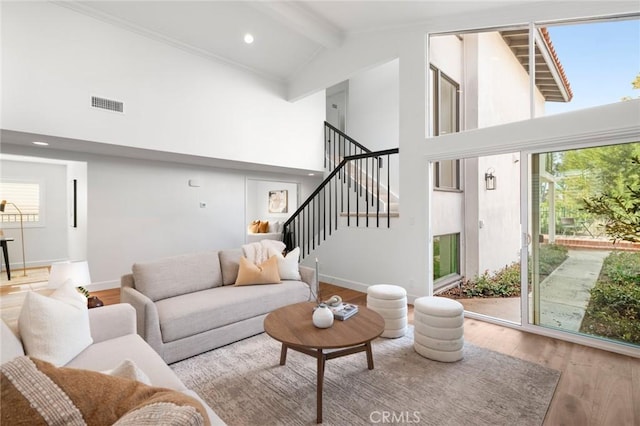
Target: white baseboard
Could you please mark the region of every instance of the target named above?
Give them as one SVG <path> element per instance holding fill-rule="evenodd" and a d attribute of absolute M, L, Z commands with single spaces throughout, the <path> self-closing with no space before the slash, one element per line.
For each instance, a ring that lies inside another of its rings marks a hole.
<path fill-rule="evenodd" d="M 110 281 L 94 282 L 84 287 L 90 292 L 95 291 L 100 291 L 104 290 L 120 288 L 121 287 L 120 282 L 119 280 L 112 280 Z"/>
<path fill-rule="evenodd" d="M 366 293 L 369 285 L 362 283 L 331 276 L 320 274 L 318 279 L 323 282 L 354 290 Z"/>
<path fill-rule="evenodd" d="M 320 274 L 319 279 L 323 282 L 346 288 L 365 293 L 367 293 L 367 288 L 371 285 L 340 278 L 326 275 Z M 407 302 L 412 305 L 416 299 L 423 296 L 419 295 L 409 294 L 409 291 L 407 289 Z"/>

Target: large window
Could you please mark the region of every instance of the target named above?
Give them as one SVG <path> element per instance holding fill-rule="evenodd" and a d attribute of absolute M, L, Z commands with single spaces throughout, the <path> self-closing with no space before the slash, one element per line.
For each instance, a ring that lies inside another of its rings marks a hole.
<path fill-rule="evenodd" d="M 456 277 L 459 275 L 460 271 L 459 264 L 460 266 L 460 233 L 452 234 L 434 236 L 433 244 L 434 260 L 434 282 L 441 279 Z"/>
<path fill-rule="evenodd" d="M 640 347 L 640 327 L 637 322 L 640 315 L 640 217 L 637 212 L 640 207 L 640 142 L 542 153 L 532 155 L 531 204 L 530 228 L 532 232 L 529 279 L 531 291 L 529 298 L 531 323 L 553 329 L 594 336 Z M 550 156 L 556 160 L 551 174 L 545 170 L 545 162 Z"/>
<path fill-rule="evenodd" d="M 459 85 L 436 67 L 431 66 L 430 69 L 433 96 L 432 113 L 430 117 L 431 127 L 435 136 L 458 132 L 459 130 L 459 94 L 460 90 Z M 460 190 L 460 160 L 446 160 L 435 163 L 434 172 L 434 187 L 439 189 Z"/>
<path fill-rule="evenodd" d="M 21 219 L 19 214 L 22 213 L 22 221 L 26 223 L 39 223 L 41 216 L 41 187 L 40 183 L 28 182 L 2 181 L 0 184 L 0 199 L 7 202 L 3 213 L 0 214 L 0 219 L 2 226 L 9 227 L 13 224 L 19 224 Z"/>

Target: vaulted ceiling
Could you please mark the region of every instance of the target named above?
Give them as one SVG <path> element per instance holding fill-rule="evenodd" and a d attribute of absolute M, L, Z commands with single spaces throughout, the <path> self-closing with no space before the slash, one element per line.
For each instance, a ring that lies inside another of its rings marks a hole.
<path fill-rule="evenodd" d="M 412 1 L 201 1 L 68 1 L 55 3 L 94 17 L 155 38 L 202 55 L 213 57 L 247 68 L 276 80 L 288 81 L 321 50 L 339 46 L 349 35 L 386 29 L 402 28 L 437 18 L 502 8 L 506 1 L 444 1 L 438 0 Z M 250 32 L 256 40 L 250 45 L 244 43 L 243 36 Z M 520 0 L 520 3 L 535 3 L 530 1 Z"/>

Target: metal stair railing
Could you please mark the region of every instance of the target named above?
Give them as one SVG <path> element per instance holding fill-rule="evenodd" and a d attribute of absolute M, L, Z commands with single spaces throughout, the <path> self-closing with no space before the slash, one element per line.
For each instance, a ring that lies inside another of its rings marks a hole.
<path fill-rule="evenodd" d="M 334 127 L 344 145 L 333 150 L 334 160 L 341 159 L 319 186 L 290 217 L 283 225 L 283 240 L 289 250 L 300 246 L 302 259 L 309 254 L 327 238 L 327 229 L 329 236 L 338 229 L 338 217 L 346 212 L 347 226 L 351 226 L 351 216 L 355 215 L 355 225 L 360 227 L 360 216 L 364 215 L 366 228 L 370 226 L 370 218 L 375 216 L 375 226 L 380 228 L 380 220 L 386 218 L 387 227 L 390 227 L 392 214 L 388 205 L 384 212 L 381 212 L 381 197 L 386 196 L 386 200 L 391 200 L 389 156 L 399 154 L 398 148 L 372 152 L 345 135 Z M 332 127 L 327 123 L 325 130 Z M 345 150 L 349 155 L 343 156 Z M 349 173 L 350 169 L 356 173 Z M 387 173 L 381 172 L 382 168 Z M 355 212 L 351 209 L 355 206 Z"/>

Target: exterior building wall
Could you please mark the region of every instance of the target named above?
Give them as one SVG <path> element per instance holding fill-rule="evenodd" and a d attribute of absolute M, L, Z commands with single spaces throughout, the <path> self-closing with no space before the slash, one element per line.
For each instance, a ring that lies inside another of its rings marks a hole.
<path fill-rule="evenodd" d="M 478 177 L 479 187 L 476 220 L 479 230 L 477 251 L 478 261 L 478 271 L 469 271 L 479 275 L 486 270 L 495 271 L 511 263 L 519 260 L 521 239 L 520 224 L 520 170 L 519 153 L 482 157 L 478 158 Z M 484 59 L 478 62 L 478 127 L 486 127 L 530 119 L 529 76 L 497 31 L 478 34 L 478 57 Z M 484 175 L 489 169 L 493 169 L 497 184 L 495 190 L 485 190 Z M 544 113 L 544 99 L 536 89 L 535 110 Z M 473 213 L 469 207 L 469 217 Z"/>
<path fill-rule="evenodd" d="M 462 40 L 456 35 L 430 37 L 430 64 L 436 67 L 462 87 L 464 75 L 463 49 L 464 45 Z M 443 206 L 435 214 L 432 225 L 434 235 L 442 235 L 456 233 L 462 233 L 464 222 L 464 192 L 457 192 L 434 190 L 432 196 L 433 201 L 436 205 Z M 460 113 L 464 117 L 464 104 L 461 96 Z M 433 129 L 429 129 L 430 135 L 434 134 Z"/>
<path fill-rule="evenodd" d="M 472 277 L 486 271 L 494 271 L 518 260 L 520 253 L 520 170 L 519 153 L 513 153 L 463 160 L 462 193 L 434 191 L 432 198 L 436 205 L 449 207 L 441 214 L 434 212 L 432 224 L 434 235 L 461 232 L 461 275 Z M 497 31 L 463 35 L 461 39 L 454 35 L 431 37 L 430 63 L 461 84 L 461 108 L 460 115 L 461 131 L 530 119 L 529 76 Z M 498 183 L 496 190 L 486 190 L 484 175 L 492 169 Z M 535 107 L 538 114 L 544 112 L 544 98 L 536 92 Z"/>

